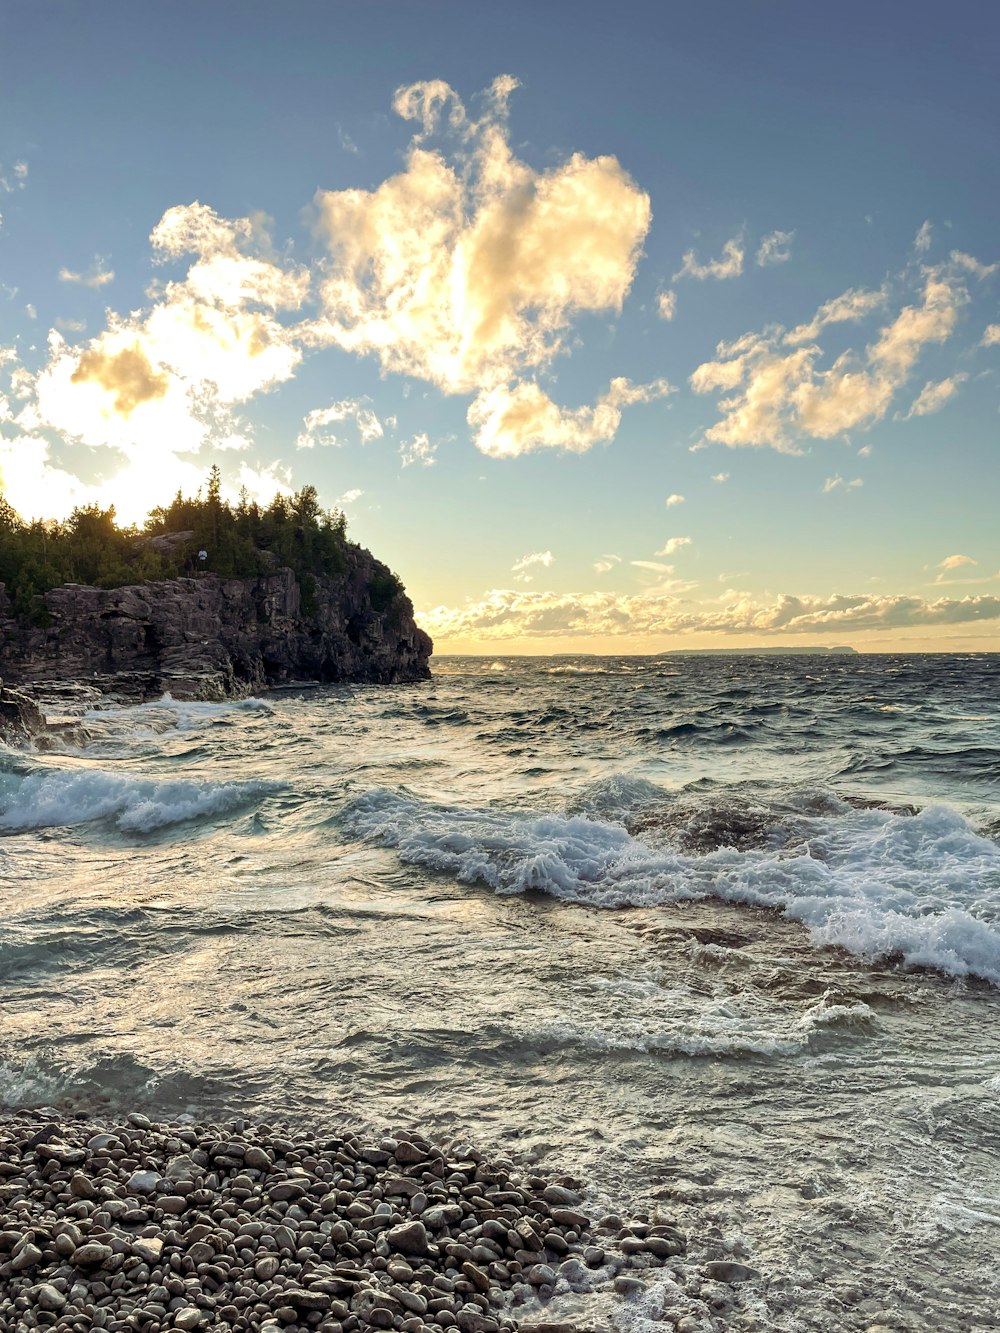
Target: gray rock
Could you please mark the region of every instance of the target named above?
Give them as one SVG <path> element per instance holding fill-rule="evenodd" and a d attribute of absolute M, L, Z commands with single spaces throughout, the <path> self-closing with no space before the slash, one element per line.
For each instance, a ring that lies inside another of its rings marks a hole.
<path fill-rule="evenodd" d="M 42 1260 L 42 1250 L 31 1242 L 22 1245 L 10 1262 L 11 1269 L 19 1272 L 35 1266 Z"/>
<path fill-rule="evenodd" d="M 67 1303 L 67 1297 L 50 1283 L 41 1283 L 33 1289 L 33 1299 L 41 1309 L 52 1312 L 61 1312 Z"/>
<path fill-rule="evenodd" d="M 72 1255 L 72 1262 L 79 1267 L 97 1267 L 107 1264 L 114 1252 L 110 1246 L 96 1242 L 88 1242 L 76 1249 Z"/>
<path fill-rule="evenodd" d="M 144 1193 L 149 1194 L 155 1192 L 157 1186 L 162 1178 L 159 1172 L 150 1170 L 135 1172 L 128 1180 L 128 1189 L 135 1193 Z"/>
<path fill-rule="evenodd" d="M 732 1261 L 710 1261 L 705 1264 L 705 1274 L 713 1280 L 729 1284 L 738 1284 L 756 1279 L 761 1276 L 759 1271 L 747 1266 Z"/>
<path fill-rule="evenodd" d="M 427 1231 L 423 1221 L 414 1220 L 391 1228 L 387 1232 L 385 1238 L 390 1248 L 402 1253 L 424 1256 L 430 1253 Z"/>
<path fill-rule="evenodd" d="M 542 1199 L 552 1205 L 571 1207 L 581 1201 L 581 1195 L 574 1191 L 558 1185 L 549 1185 L 542 1192 Z"/>

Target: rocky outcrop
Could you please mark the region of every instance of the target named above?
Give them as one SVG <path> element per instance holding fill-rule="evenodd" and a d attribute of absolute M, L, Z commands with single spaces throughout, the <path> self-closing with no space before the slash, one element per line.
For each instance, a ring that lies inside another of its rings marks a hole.
<path fill-rule="evenodd" d="M 33 700 L 23 693 L 6 687 L 0 679 L 0 742 L 22 744 L 39 734 L 45 729 L 45 718 Z"/>
<path fill-rule="evenodd" d="M 206 575 L 106 589 L 70 584 L 53 589 L 43 596 L 30 619 L 16 617 L 0 584 L 0 675 L 10 683 L 37 688 L 46 682 L 79 682 L 126 699 L 150 699 L 168 692 L 180 699 L 241 697 L 266 688 L 298 681 L 402 682 L 428 678 L 432 641 L 414 622 L 411 603 L 388 569 L 362 548 L 350 548 L 345 571 L 336 577 L 307 576 L 301 581 L 288 569 L 245 580 Z"/>

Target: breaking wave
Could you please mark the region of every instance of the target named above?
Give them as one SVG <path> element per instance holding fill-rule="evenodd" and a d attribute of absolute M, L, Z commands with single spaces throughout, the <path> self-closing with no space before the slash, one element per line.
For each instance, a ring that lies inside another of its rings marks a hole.
<path fill-rule="evenodd" d="M 624 824 L 584 815 L 463 808 L 426 802 L 406 792 L 382 788 L 364 793 L 345 810 L 345 825 L 355 836 L 393 848 L 401 860 L 509 895 L 533 891 L 598 908 L 651 907 L 709 896 L 779 909 L 807 926 L 816 944 L 843 948 L 867 960 L 897 955 L 906 965 L 932 967 L 954 976 L 975 975 L 1000 985 L 1000 846 L 977 833 L 963 816 L 943 806 L 929 806 L 913 814 L 880 807 L 859 808 L 830 794 L 820 801 L 814 794 L 800 803 L 808 812 L 764 832 L 761 845 L 716 847 L 699 854 L 632 834 Z M 644 782 L 635 793 L 649 801 L 653 788 Z"/>

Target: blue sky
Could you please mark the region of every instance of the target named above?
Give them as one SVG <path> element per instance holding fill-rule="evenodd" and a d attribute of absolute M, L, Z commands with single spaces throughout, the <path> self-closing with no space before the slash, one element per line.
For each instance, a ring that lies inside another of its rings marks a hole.
<path fill-rule="evenodd" d="M 995 73 L 1000 20 L 988 6 L 743 4 L 567 4 L 16 4 L 0 7 L 0 474 L 7 497 L 26 515 L 57 516 L 94 499 L 133 519 L 179 486 L 192 491 L 215 461 L 232 492 L 316 483 L 325 502 L 345 508 L 353 535 L 397 568 L 442 651 L 648 651 L 687 646 L 848 643 L 873 648 L 1000 648 L 999 416 L 1000 398 L 1000 110 Z"/>

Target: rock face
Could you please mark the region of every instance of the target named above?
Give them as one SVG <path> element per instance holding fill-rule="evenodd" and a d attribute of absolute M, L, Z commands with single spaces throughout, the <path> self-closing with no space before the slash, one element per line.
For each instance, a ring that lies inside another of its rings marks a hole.
<path fill-rule="evenodd" d="M 49 591 L 32 624 L 15 616 L 0 584 L 0 677 L 23 686 L 77 681 L 127 699 L 151 699 L 168 692 L 177 698 L 210 699 L 245 696 L 259 690 L 293 681 L 390 683 L 428 679 L 432 641 L 414 622 L 411 603 L 388 570 L 365 550 L 352 548 L 345 572 L 335 577 L 317 576 L 299 581 L 290 569 L 244 580 L 207 575 L 107 589 L 70 584 Z M 22 718 L 24 735 L 30 722 Z"/>
<path fill-rule="evenodd" d="M 34 702 L 23 693 L 6 687 L 0 679 L 0 740 L 19 744 L 28 740 L 45 729 L 44 717 Z"/>

